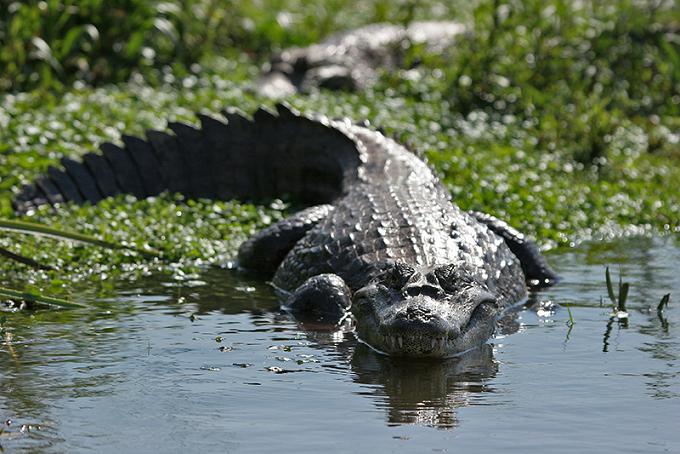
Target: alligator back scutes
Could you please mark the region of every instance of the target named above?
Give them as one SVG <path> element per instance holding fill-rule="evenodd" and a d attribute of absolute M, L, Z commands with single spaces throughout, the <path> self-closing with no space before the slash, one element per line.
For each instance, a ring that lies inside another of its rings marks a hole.
<path fill-rule="evenodd" d="M 351 132 L 352 128 L 344 122 L 331 121 L 324 117 L 307 117 L 283 104 L 278 104 L 275 112 L 261 107 L 249 118 L 235 109 L 226 109 L 220 118 L 199 114 L 200 128 L 182 123 L 169 123 L 170 132 L 147 131 L 145 139 L 123 134 L 121 146 L 106 142 L 100 146 L 100 153 L 88 153 L 79 161 L 64 157 L 61 168 L 52 167 L 32 184 L 24 185 L 13 201 L 15 211 L 23 215 L 40 205 L 68 202 L 95 204 L 104 198 L 120 194 L 130 194 L 139 199 L 157 195 L 164 191 L 179 193 L 191 198 L 263 200 L 268 198 L 289 196 L 304 204 L 328 203 L 348 192 L 349 186 L 359 178 L 359 168 L 366 159 L 364 146 Z"/>

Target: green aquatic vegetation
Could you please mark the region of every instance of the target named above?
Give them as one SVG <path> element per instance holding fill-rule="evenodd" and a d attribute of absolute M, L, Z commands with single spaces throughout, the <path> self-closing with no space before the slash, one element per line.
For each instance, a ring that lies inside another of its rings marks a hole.
<path fill-rule="evenodd" d="M 680 180 L 677 149 L 680 118 L 675 100 L 678 91 L 677 34 L 671 27 L 678 8 L 635 14 L 640 5 L 624 2 L 606 8 L 591 4 L 592 13 L 563 2 L 480 2 L 473 16 L 451 4 L 400 2 L 396 9 L 381 1 L 359 2 L 337 0 L 338 12 L 303 0 L 271 0 L 272 8 L 257 8 L 256 2 L 229 2 L 232 25 L 221 37 L 201 38 L 187 12 L 159 11 L 157 3 L 138 11 L 133 0 L 126 14 L 150 13 L 151 28 L 140 27 L 145 37 L 139 52 L 151 47 L 158 57 L 146 63 L 131 54 L 118 75 L 103 71 L 98 78 L 70 71 L 60 59 L 64 74 L 48 68 L 49 63 L 26 60 L 22 70 L 32 81 L 16 79 L 17 87 L 45 86 L 48 72 L 55 81 L 78 81 L 73 86 L 0 96 L 0 217 L 13 221 L 37 222 L 141 250 L 158 250 L 164 260 L 121 249 L 109 249 L 7 233 L 0 235 L 0 248 L 51 266 L 53 270 L 29 269 L 6 260 L 0 262 L 4 284 L 58 295 L 81 279 L 107 280 L 164 271 L 183 283 L 197 268 L 210 264 L 231 266 L 238 244 L 253 232 L 284 217 L 290 206 L 277 200 L 248 203 L 183 199 L 169 193 L 141 202 L 122 195 L 93 206 L 44 207 L 18 220 L 11 209 L 11 195 L 64 156 L 77 158 L 105 141 L 119 142 L 121 132 L 141 136 L 146 128 L 165 129 L 167 120 L 196 123 L 195 112 L 216 115 L 229 104 L 251 113 L 261 104 L 272 104 L 254 94 L 253 83 L 259 73 L 258 61 L 274 49 L 307 44 L 332 31 L 378 20 L 438 19 L 462 16 L 474 21 L 474 31 L 448 56 L 433 56 L 417 45 L 409 49 L 409 60 L 423 63 L 419 68 L 389 72 L 372 89 L 358 93 L 315 92 L 291 97 L 288 102 L 304 112 L 369 121 L 429 161 L 460 207 L 492 213 L 538 240 L 544 248 L 569 246 L 588 239 L 605 239 L 618 235 L 678 231 L 680 227 L 680 195 L 668 182 Z M 63 44 L 72 16 L 59 28 L 52 10 L 34 16 L 53 51 Z M 156 17 L 165 18 L 182 31 L 186 49 L 163 50 L 164 34 L 151 32 Z M 70 57 L 92 63 L 107 49 L 87 49 L 87 36 L 74 32 Z M 0 18 L 0 54 L 20 42 L 25 45 L 37 28 L 32 22 L 21 39 L 2 31 L 8 22 Z M 189 47 L 214 40 L 201 54 L 169 66 L 162 63 L 176 51 L 191 53 Z M 223 0 L 193 0 L 188 3 L 203 9 L 195 15 L 222 23 L 221 12 L 208 11 Z M 79 26 L 94 22 L 104 5 L 80 1 Z M 106 31 L 121 42 L 120 53 L 134 37 L 124 33 L 129 24 L 121 24 L 120 28 Z M 8 21 L 40 7 L 26 1 Z M 122 81 L 127 83 L 90 87 L 91 82 Z M 186 63 L 200 58 L 200 65 Z"/>
<path fill-rule="evenodd" d="M 623 282 L 623 278 L 621 273 L 619 273 L 618 292 L 618 297 L 615 295 L 611 277 L 609 267 L 606 267 L 605 275 L 607 291 L 613 307 L 613 313 L 619 318 L 624 318 L 628 316 L 626 305 L 630 285 L 626 282 Z"/>
<path fill-rule="evenodd" d="M 569 304 L 566 305 L 566 306 L 569 318 L 567 322 L 567 326 L 571 329 L 574 325 L 575 322 L 574 321 L 573 315 Z"/>
<path fill-rule="evenodd" d="M 41 305 L 50 307 L 69 308 L 78 308 L 87 307 L 81 304 L 66 300 L 49 296 L 39 294 L 0 287 L 0 298 L 2 298 L 21 303 L 32 305 Z"/>
<path fill-rule="evenodd" d="M 588 238 L 605 238 L 613 235 L 677 229 L 680 216 L 678 194 L 664 182 L 680 178 L 680 169 L 670 157 L 644 152 L 644 134 L 634 125 L 618 128 L 606 167 L 590 167 L 576 161 L 567 154 L 540 152 L 529 127 L 512 115 L 498 120 L 481 110 L 465 115 L 453 115 L 440 90 L 442 78 L 424 71 L 419 83 L 429 98 L 415 100 L 407 93 L 393 88 L 389 79 L 366 93 L 340 93 L 319 92 L 291 98 L 291 103 L 300 110 L 337 117 L 367 118 L 429 161 L 451 191 L 454 201 L 464 209 L 475 209 L 493 213 L 538 239 L 546 247 L 572 244 Z M 186 200 L 166 194 L 140 202 L 124 196 L 106 200 L 95 206 L 63 206 L 57 211 L 45 206 L 23 219 L 77 232 L 143 250 L 156 249 L 177 265 L 146 259 L 130 251 L 103 250 L 78 244 L 55 244 L 45 249 L 45 239 L 30 239 L 11 234 L 0 238 L 0 246 L 56 267 L 57 273 L 7 267 L 6 280 L 29 279 L 41 287 L 56 279 L 66 286 L 68 281 L 93 276 L 107 278 L 120 273 L 133 276 L 164 269 L 174 274 L 210 263 L 227 264 L 233 259 L 237 245 L 255 230 L 283 217 L 288 205 L 277 202 L 260 205 L 201 200 Z M 0 133 L 0 169 L 5 169 L 0 184 L 0 215 L 14 221 L 10 200 L 20 183 L 30 181 L 63 156 L 76 157 L 94 149 L 99 142 L 118 141 L 121 132 L 141 135 L 146 128 L 165 129 L 166 119 L 196 122 L 193 111 L 216 115 L 226 105 L 236 105 L 251 113 L 263 100 L 254 97 L 248 81 L 232 81 L 231 74 L 256 74 L 257 69 L 244 62 L 217 59 L 212 70 L 199 78 L 191 76 L 157 88 L 135 82 L 126 85 L 68 90 L 60 99 L 38 93 L 0 97 L 0 122 L 7 126 Z"/>
<path fill-rule="evenodd" d="M 659 303 L 657 307 L 657 313 L 660 317 L 663 313 L 663 312 L 668 305 L 670 301 L 670 298 L 671 294 L 667 292 L 662 298 Z"/>
<path fill-rule="evenodd" d="M 13 232 L 38 236 L 43 236 L 59 240 L 68 240 L 110 249 L 124 249 L 136 252 L 147 257 L 157 257 L 161 254 L 145 245 L 144 249 L 137 248 L 124 243 L 113 243 L 108 241 L 104 241 L 94 237 L 80 233 L 59 229 L 42 224 L 30 222 L 15 221 L 4 219 L 0 219 L 0 231 Z"/>
<path fill-rule="evenodd" d="M 14 233 L 0 238 L 0 245 L 18 247 L 22 254 L 41 262 L 50 263 L 55 270 L 27 270 L 5 262 L 1 265 L 6 271 L 5 278 L 16 283 L 25 279 L 46 284 L 55 280 L 67 287 L 69 282 L 85 279 L 104 280 L 121 275 L 133 278 L 158 271 L 170 273 L 177 281 L 189 280 L 196 269 L 207 264 L 230 266 L 237 245 L 256 230 L 282 218 L 287 205 L 275 200 L 267 207 L 230 202 L 181 200 L 169 194 L 138 202 L 124 196 L 104 201 L 95 207 L 62 206 L 58 211 L 45 207 L 37 211 L 31 218 L 51 225 L 60 230 L 77 230 L 88 236 L 102 238 L 105 243 L 124 245 L 124 249 L 108 249 L 84 243 L 66 241 L 55 242 L 47 238 L 20 236 Z M 157 255 L 139 254 L 140 250 L 157 250 Z"/>
<path fill-rule="evenodd" d="M 38 269 L 49 270 L 54 269 L 50 265 L 42 264 L 28 257 L 26 257 L 8 250 L 4 248 L 0 248 L 0 255 L 10 260 Z"/>

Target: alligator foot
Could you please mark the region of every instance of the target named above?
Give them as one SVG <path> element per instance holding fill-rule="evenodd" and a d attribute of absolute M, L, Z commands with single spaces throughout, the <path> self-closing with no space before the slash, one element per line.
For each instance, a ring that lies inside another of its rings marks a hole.
<path fill-rule="evenodd" d="M 310 278 L 293 292 L 286 302 L 284 308 L 291 312 L 299 319 L 321 321 L 329 323 L 340 323 L 349 313 L 351 302 L 351 292 L 342 278 L 334 274 L 321 274 Z"/>
<path fill-rule="evenodd" d="M 298 212 L 257 233 L 241 245 L 238 255 L 239 266 L 246 269 L 267 274 L 273 274 L 284 258 L 297 242 L 309 231 L 328 215 L 333 209 L 333 205 L 317 205 Z"/>

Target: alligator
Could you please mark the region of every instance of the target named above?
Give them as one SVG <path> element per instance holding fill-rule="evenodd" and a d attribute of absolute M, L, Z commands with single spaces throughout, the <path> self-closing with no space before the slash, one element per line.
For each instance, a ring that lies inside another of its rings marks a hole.
<path fill-rule="evenodd" d="M 500 313 L 525 299 L 528 287 L 552 284 L 557 278 L 533 242 L 501 220 L 487 214 L 462 211 L 426 163 L 397 142 L 372 128 L 369 124 L 304 115 L 281 103 L 274 110 L 259 108 L 250 119 L 235 109 L 224 110 L 222 119 L 199 114 L 200 129 L 184 123 L 169 122 L 173 134 L 147 130 L 146 140 L 123 134 L 121 146 L 104 142 L 99 153 L 87 153 L 79 161 L 66 157 L 61 159 L 62 168 L 50 167 L 44 175 L 22 188 L 12 203 L 17 213 L 27 213 L 44 204 L 93 203 L 122 192 L 142 199 L 168 191 L 194 198 L 264 200 L 285 195 L 305 208 L 255 234 L 239 247 L 238 260 L 240 267 L 269 275 L 285 309 L 297 317 L 338 323 L 350 316 L 354 321 L 358 338 L 380 353 L 416 357 L 449 357 L 485 343 L 492 335 Z"/>
<path fill-rule="evenodd" d="M 425 47 L 429 53 L 438 54 L 452 49 L 457 39 L 467 31 L 467 27 L 461 23 L 450 21 L 429 21 L 427 22 L 414 22 L 407 26 L 384 23 L 371 24 L 357 29 L 338 33 L 317 44 L 301 48 L 300 47 L 287 49 L 274 55 L 257 84 L 257 90 L 261 95 L 271 98 L 281 98 L 299 91 L 307 91 L 313 87 L 332 89 L 357 90 L 371 86 L 378 78 L 378 71 L 399 69 L 417 62 L 408 62 L 405 50 L 412 44 Z"/>

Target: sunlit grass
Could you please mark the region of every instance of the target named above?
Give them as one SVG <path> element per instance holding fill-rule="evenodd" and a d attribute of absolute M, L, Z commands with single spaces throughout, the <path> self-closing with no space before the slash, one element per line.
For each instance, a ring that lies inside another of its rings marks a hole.
<path fill-rule="evenodd" d="M 103 240 L 77 232 L 64 230 L 33 222 L 29 222 L 0 219 L 0 232 L 14 232 L 37 236 L 42 236 L 58 240 L 68 240 L 104 248 L 109 249 L 123 249 L 136 252 L 147 257 L 160 257 L 160 252 L 148 247 L 142 249 L 123 243 L 115 243 Z"/>
<path fill-rule="evenodd" d="M 309 0 L 270 0 L 263 2 L 256 0 L 183 0 L 107 2 L 96 0 L 58 0 L 46 2 L 8 2 L 1 6 L 0 27 L 0 90 L 24 90 L 38 88 L 62 88 L 78 80 L 89 84 L 120 83 L 139 73 L 152 83 L 167 80 L 168 71 L 181 75 L 196 73 L 202 61 L 215 55 L 236 55 L 244 52 L 267 57 L 272 51 L 295 45 L 311 44 L 336 31 L 382 21 L 401 23 L 418 18 L 442 18 L 469 13 L 467 2 L 441 2 L 430 0 L 415 2 L 393 2 L 385 0 L 331 0 L 320 2 Z"/>
<path fill-rule="evenodd" d="M 160 12 L 134 1 L 119 26 L 105 18 L 72 16 L 64 20 L 51 10 L 36 16 L 27 2 L 0 25 L 17 29 L 0 40 L 0 65 L 10 57 L 8 50 L 18 46 L 26 52 L 33 50 L 32 34 L 41 33 L 62 73 L 46 59 L 16 59 L 27 79 L 12 78 L 10 89 L 40 86 L 50 90 L 0 95 L 0 216 L 9 220 L 38 222 L 138 250 L 155 250 L 170 260 L 162 262 L 127 249 L 109 249 L 8 233 L 0 236 L 0 247 L 54 269 L 30 269 L 6 260 L 0 264 L 4 285 L 23 283 L 32 291 L 58 291 L 78 279 L 108 279 L 163 271 L 177 274 L 210 264 L 229 264 L 239 243 L 254 231 L 286 215 L 285 205 L 183 200 L 169 194 L 141 202 L 121 196 L 93 206 L 41 209 L 27 218 L 16 219 L 10 201 L 20 184 L 30 181 L 63 156 L 79 157 L 104 141 L 118 141 L 122 132 L 140 135 L 148 128 L 165 129 L 167 119 L 197 122 L 193 112 L 216 114 L 229 104 L 250 113 L 263 101 L 251 91 L 261 61 L 275 49 L 314 42 L 331 32 L 374 21 L 455 18 L 474 21 L 474 33 L 444 59 L 413 50 L 412 60 L 424 62 L 420 69 L 385 73 L 376 87 L 363 93 L 316 92 L 290 98 L 291 104 L 305 112 L 370 121 L 429 161 L 461 208 L 485 211 L 505 220 L 546 247 L 569 246 L 588 239 L 604 239 L 623 234 L 649 234 L 680 229 L 680 195 L 670 182 L 680 181 L 677 147 L 679 139 L 677 45 L 663 40 L 671 30 L 642 41 L 630 39 L 666 27 L 678 16 L 677 7 L 654 16 L 625 1 L 610 11 L 599 7 L 591 14 L 568 2 L 480 2 L 476 10 L 435 2 L 405 3 L 334 1 L 335 9 L 304 0 L 277 0 L 260 9 L 257 2 L 230 2 L 230 17 L 203 9 L 194 17 L 172 10 L 172 0 Z M 119 73 L 103 66 L 93 74 L 105 47 L 88 49 L 87 19 L 98 24 L 100 37 L 125 37 L 106 65 L 120 65 Z M 181 47 L 167 48 L 167 33 L 158 33 L 158 18 L 169 20 L 168 34 L 182 25 Z M 214 37 L 201 21 L 207 16 L 227 33 Z M 129 31 L 147 13 L 152 20 L 136 34 Z M 611 57 L 631 64 L 607 72 Z M 71 72 L 80 58 L 88 63 L 82 72 Z M 1 78 L 10 79 L 19 69 L 7 67 Z M 147 47 L 157 52 L 152 60 L 144 56 Z M 191 5 L 208 6 L 208 0 L 191 0 Z"/>
<path fill-rule="evenodd" d="M 11 289 L 0 287 L 0 298 L 11 300 L 19 303 L 19 307 L 22 304 L 48 306 L 48 307 L 69 308 L 79 308 L 86 307 L 84 305 L 70 301 L 45 295 Z"/>

